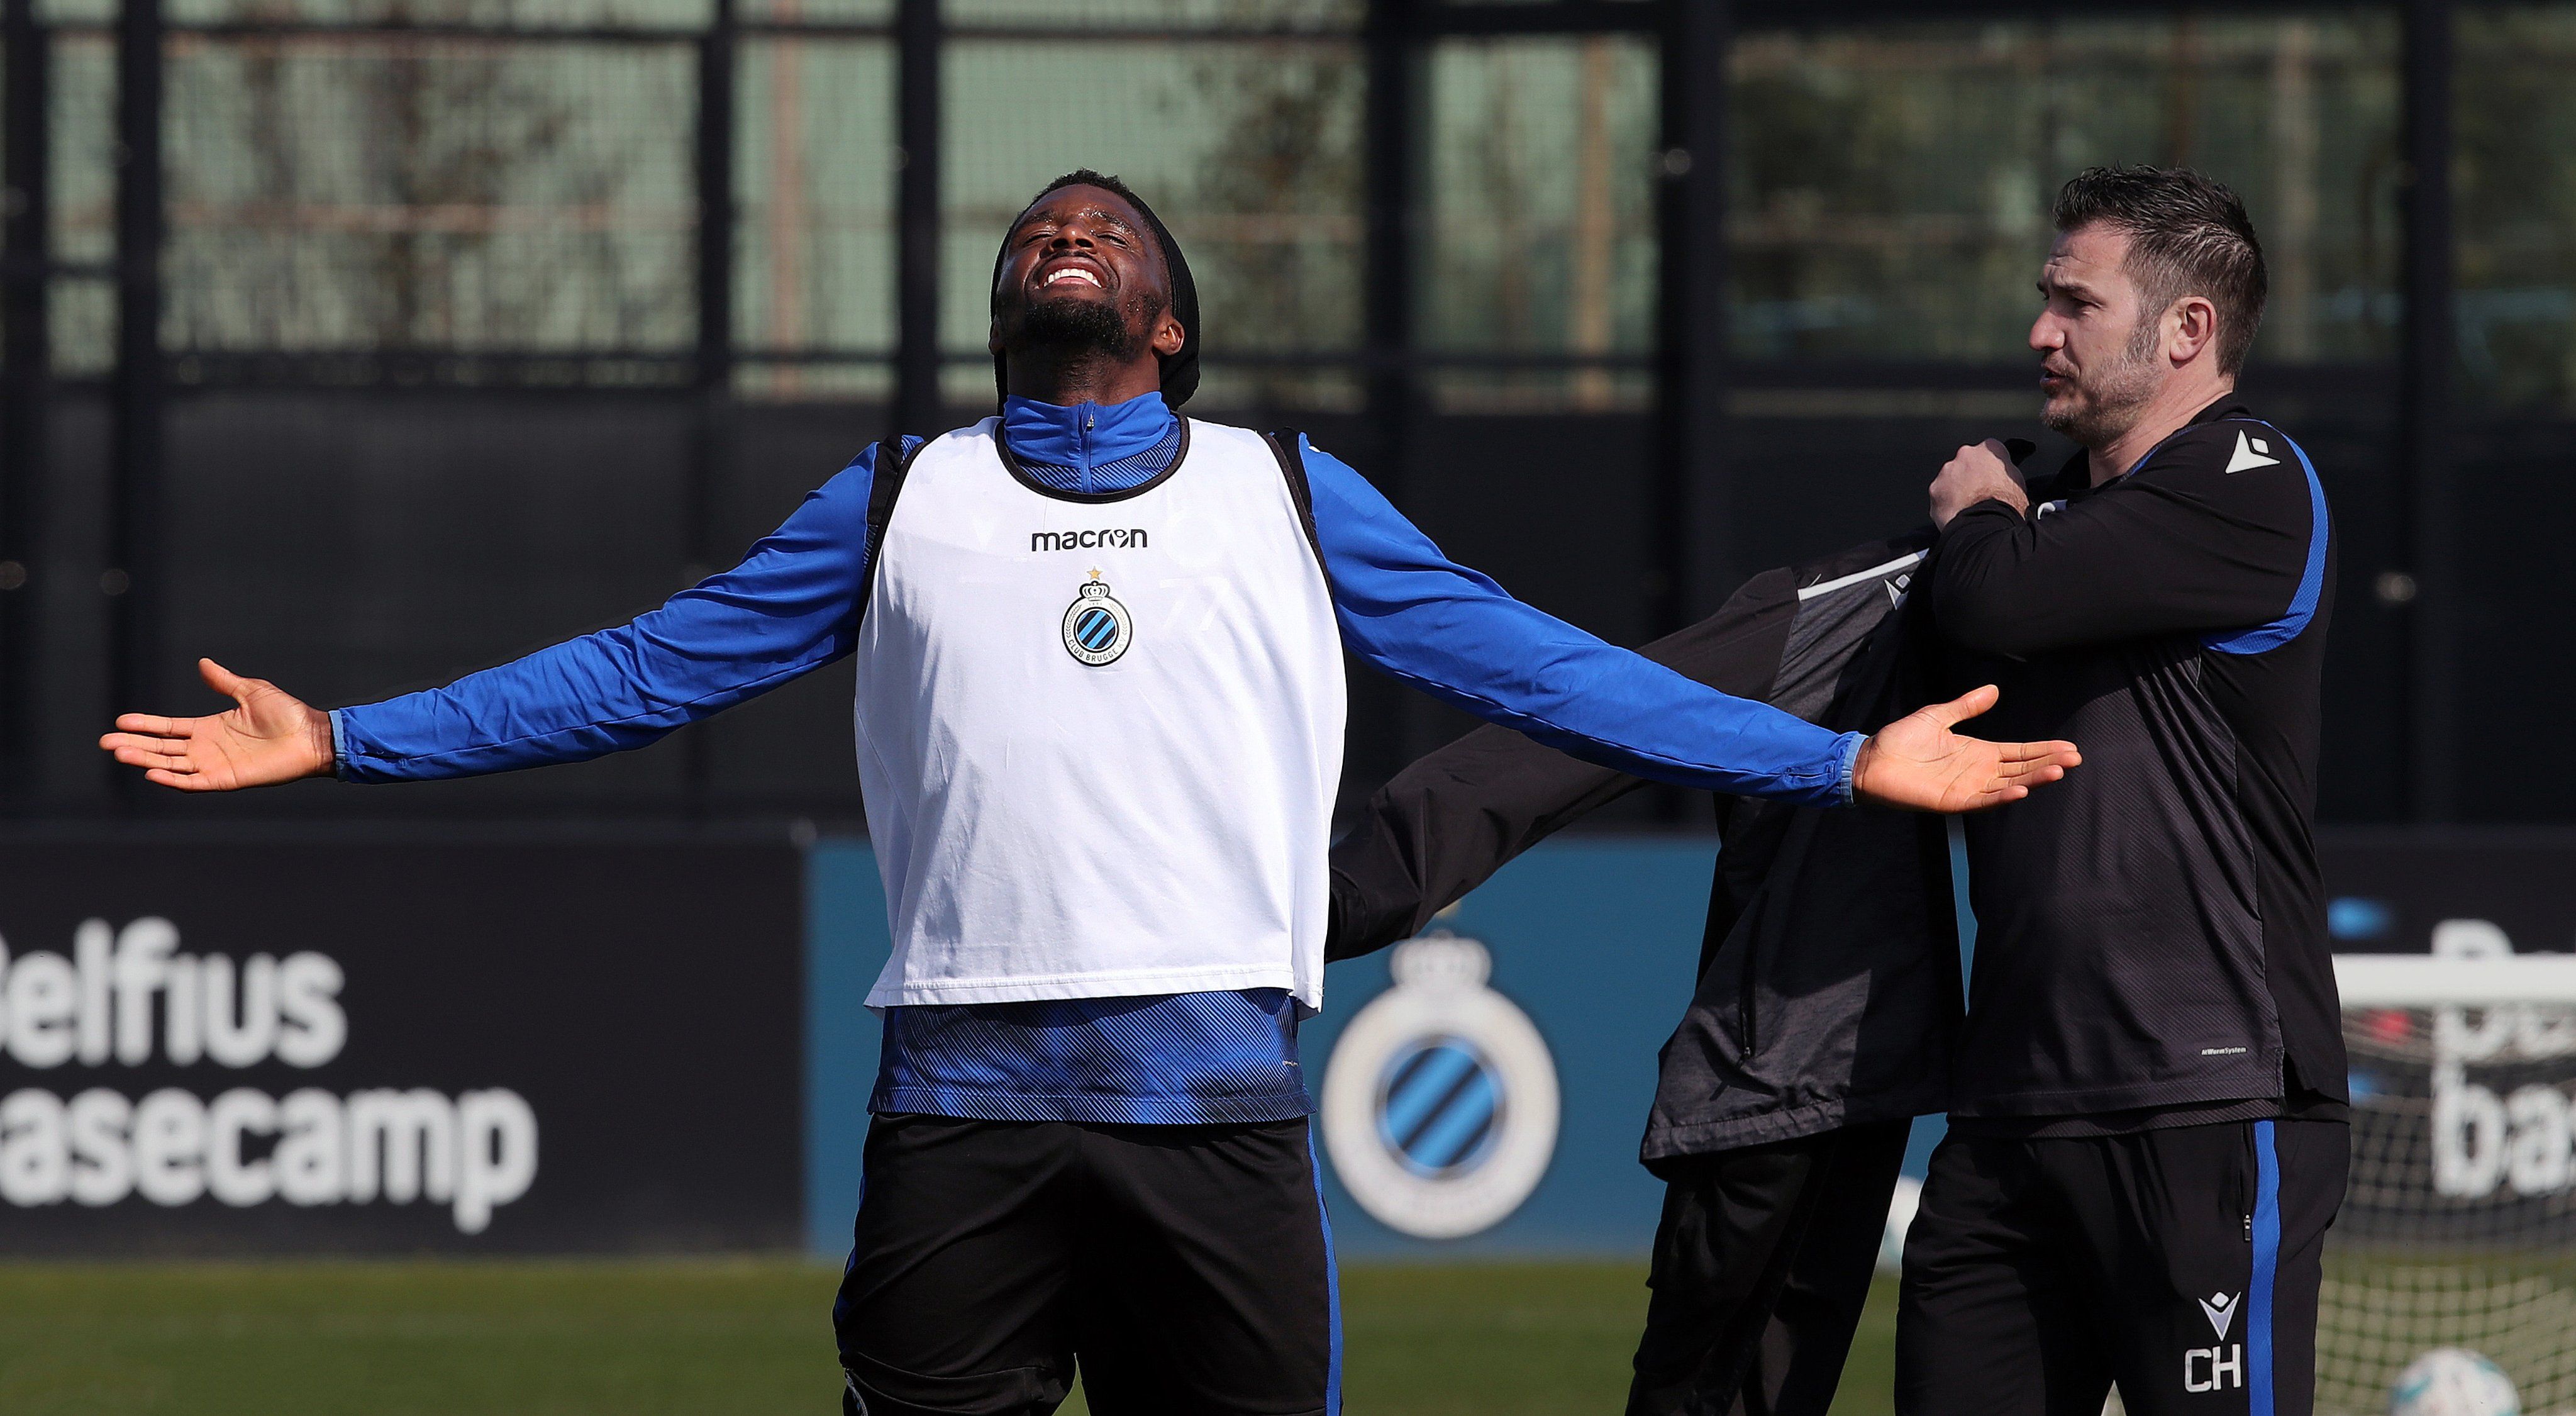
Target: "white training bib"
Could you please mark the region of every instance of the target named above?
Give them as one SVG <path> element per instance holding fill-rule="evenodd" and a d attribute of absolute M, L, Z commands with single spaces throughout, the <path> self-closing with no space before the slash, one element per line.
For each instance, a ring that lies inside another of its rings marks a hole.
<path fill-rule="evenodd" d="M 1129 494 L 1079 495 L 1046 491 L 1008 465 L 995 418 L 931 441 L 916 454 L 871 569 L 873 588 L 857 637 L 856 741 L 867 816 L 890 906 L 893 954 L 867 1000 L 871 1006 L 992 1002 L 1279 987 L 1318 1007 L 1329 896 L 1329 823 L 1342 763 L 1346 706 L 1342 653 L 1328 586 L 1277 458 L 1254 432 L 1189 420 L 1175 469 Z"/>

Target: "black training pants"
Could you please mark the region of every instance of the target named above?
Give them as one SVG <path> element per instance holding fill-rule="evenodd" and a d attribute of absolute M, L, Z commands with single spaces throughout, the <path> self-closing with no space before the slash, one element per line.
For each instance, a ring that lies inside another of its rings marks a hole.
<path fill-rule="evenodd" d="M 1632 1416 L 1821 1416 L 1831 1404 L 1868 1291 L 1911 1124 L 1896 1119 L 1658 1165 L 1668 1187 L 1653 1253 L 1650 1308 L 1626 1410 Z"/>
<path fill-rule="evenodd" d="M 2343 1122 L 2282 1120 L 2207 1124 L 2097 1138 L 2024 1140 L 1950 1133 L 1936 1152 L 1906 1248 L 1898 1333 L 1897 1409 L 1901 1416 L 2097 1416 L 2114 1381 L 2132 1416 L 2307 1416 L 2312 1407 L 2322 1244 L 2345 1190 L 2349 1129 Z"/>
<path fill-rule="evenodd" d="M 1305 1120 L 1227 1125 L 1103 1125 L 965 1120 L 902 1114 L 872 1119 L 852 1254 L 834 1311 L 850 1416 L 1044 1416 L 1065 1399 L 1078 1366 L 1091 1409 L 1103 1416 L 1331 1416 L 1339 1411 L 1339 1317 L 1330 1246 Z"/>

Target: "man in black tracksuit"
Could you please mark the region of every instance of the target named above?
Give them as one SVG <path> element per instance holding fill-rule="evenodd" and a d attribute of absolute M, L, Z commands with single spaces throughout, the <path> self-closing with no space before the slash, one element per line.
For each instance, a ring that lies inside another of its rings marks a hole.
<path fill-rule="evenodd" d="M 1826 721 L 1899 712 L 1930 697 L 1925 658 L 1963 682 L 2002 681 L 2004 718 L 2078 740 L 2092 759 L 2071 790 L 1972 821 L 1968 839 L 1981 934 L 1973 1009 L 1959 1031 L 1945 855 L 1922 821 L 1719 802 L 1723 844 L 1695 999 L 1668 1045 L 1642 1156 L 1669 1183 L 1630 1412 L 1824 1412 L 1849 1345 L 1911 1114 L 1953 1106 L 1955 1135 L 1939 1154 L 1908 1251 L 1899 1397 L 1907 1411 L 2096 1413 L 2114 1376 L 2132 1410 L 2304 1412 L 2311 1389 L 2319 1243 L 2342 1192 L 2344 1065 L 2311 836 L 2319 666 L 2333 583 L 2324 498 L 2302 452 L 2232 399 L 2233 376 L 2261 312 L 2261 256 L 2234 196 L 2188 173 L 2088 173 L 2067 188 L 2033 345 L 2043 354 L 2048 421 L 2087 448 L 2031 509 L 2005 448 L 1963 449 L 1933 488 L 1940 540 L 1881 543 L 1752 581 L 1715 617 L 1647 651 L 1702 680 Z M 1335 853 L 1335 958 L 1401 939 L 1532 843 L 1639 783 L 1482 731 L 1424 759 L 1387 786 Z"/>
<path fill-rule="evenodd" d="M 1907 1248 L 1899 1328 L 1900 1412 L 2092 1416 L 2115 1380 L 2128 1411 L 2300 1416 L 2311 1408 L 2321 1245 L 2345 1189 L 2347 1076 L 2312 828 L 2322 667 L 2335 561 L 2323 488 L 2302 449 L 2234 396 L 2234 377 L 2260 315 L 2264 286 L 2260 247 L 2235 195 L 2189 171 L 2094 169 L 2066 186 L 2031 343 L 2043 356 L 2044 417 L 2085 449 L 2053 480 L 2026 492 L 1994 443 L 1961 450 L 1932 486 L 1938 538 L 1925 594 L 1957 678 L 2002 685 L 2001 731 L 2080 740 L 2089 764 L 2059 791 L 1965 825 L 1979 930 L 1970 1006 L 1952 1068 L 1950 1135 L 1936 1152 Z"/>

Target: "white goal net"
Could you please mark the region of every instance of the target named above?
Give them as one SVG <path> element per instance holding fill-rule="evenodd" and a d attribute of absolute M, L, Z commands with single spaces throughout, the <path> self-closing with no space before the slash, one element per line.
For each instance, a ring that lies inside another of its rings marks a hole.
<path fill-rule="evenodd" d="M 2351 1177 L 2344 1205 L 2329 1239 L 2320 1317 L 2318 1411 L 2336 1416 L 2373 1416 L 2422 1404 L 2392 1401 L 2401 1374 L 2430 1352 L 2458 1348 L 2490 1360 L 2512 1381 L 2525 1416 L 2576 1416 L 2576 1032 L 2576 955 L 2513 955 L 2502 932 L 2480 921 L 2443 923 L 2430 956 L 2347 956 L 2337 959 L 2354 1091 Z"/>

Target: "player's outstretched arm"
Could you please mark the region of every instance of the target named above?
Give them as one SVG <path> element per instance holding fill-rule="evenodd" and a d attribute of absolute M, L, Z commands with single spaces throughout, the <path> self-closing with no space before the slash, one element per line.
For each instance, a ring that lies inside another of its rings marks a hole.
<path fill-rule="evenodd" d="M 1953 733 L 1955 725 L 1991 710 L 1999 700 L 1999 689 L 1989 684 L 1948 703 L 1930 705 L 1890 724 L 1865 742 L 1854 762 L 1853 785 L 1857 799 L 1895 808 L 1953 813 L 1981 810 L 2021 799 L 2035 786 L 2057 781 L 2082 758 L 2072 742 L 1996 743 Z"/>
<path fill-rule="evenodd" d="M 150 782 L 184 791 L 228 791 L 332 774 L 335 761 L 329 717 L 266 681 L 238 676 L 208 658 L 197 665 L 206 684 L 235 701 L 235 707 L 220 714 L 189 719 L 126 713 L 99 743 L 122 764 L 142 768 Z"/>
<path fill-rule="evenodd" d="M 2074 765 L 2068 744 L 2002 746 L 1951 735 L 1949 726 L 1987 710 L 1995 696 L 1979 694 L 1901 721 L 1871 753 L 1873 787 L 1862 786 L 1858 761 L 1872 744 L 1859 733 L 1834 733 L 1772 706 L 1726 695 L 1516 601 L 1488 578 L 1451 561 L 1348 465 L 1307 447 L 1303 455 L 1314 502 L 1314 524 L 1345 645 L 1372 666 L 1456 706 L 1585 761 L 1675 785 L 1817 806 L 1837 806 L 1860 800 L 1915 809 L 1957 811 L 2003 804 Z"/>
<path fill-rule="evenodd" d="M 866 511 L 873 489 L 873 447 L 818 490 L 732 569 L 708 578 L 631 621 L 560 643 L 438 687 L 323 714 L 268 685 L 206 665 L 207 682 L 238 700 L 235 711 L 202 719 L 126 716 L 102 745 L 161 784 L 187 790 L 227 790 L 328 773 L 359 783 L 451 778 L 578 761 L 647 746 L 679 728 L 787 683 L 850 652 L 857 626 L 857 595 L 866 575 Z"/>

